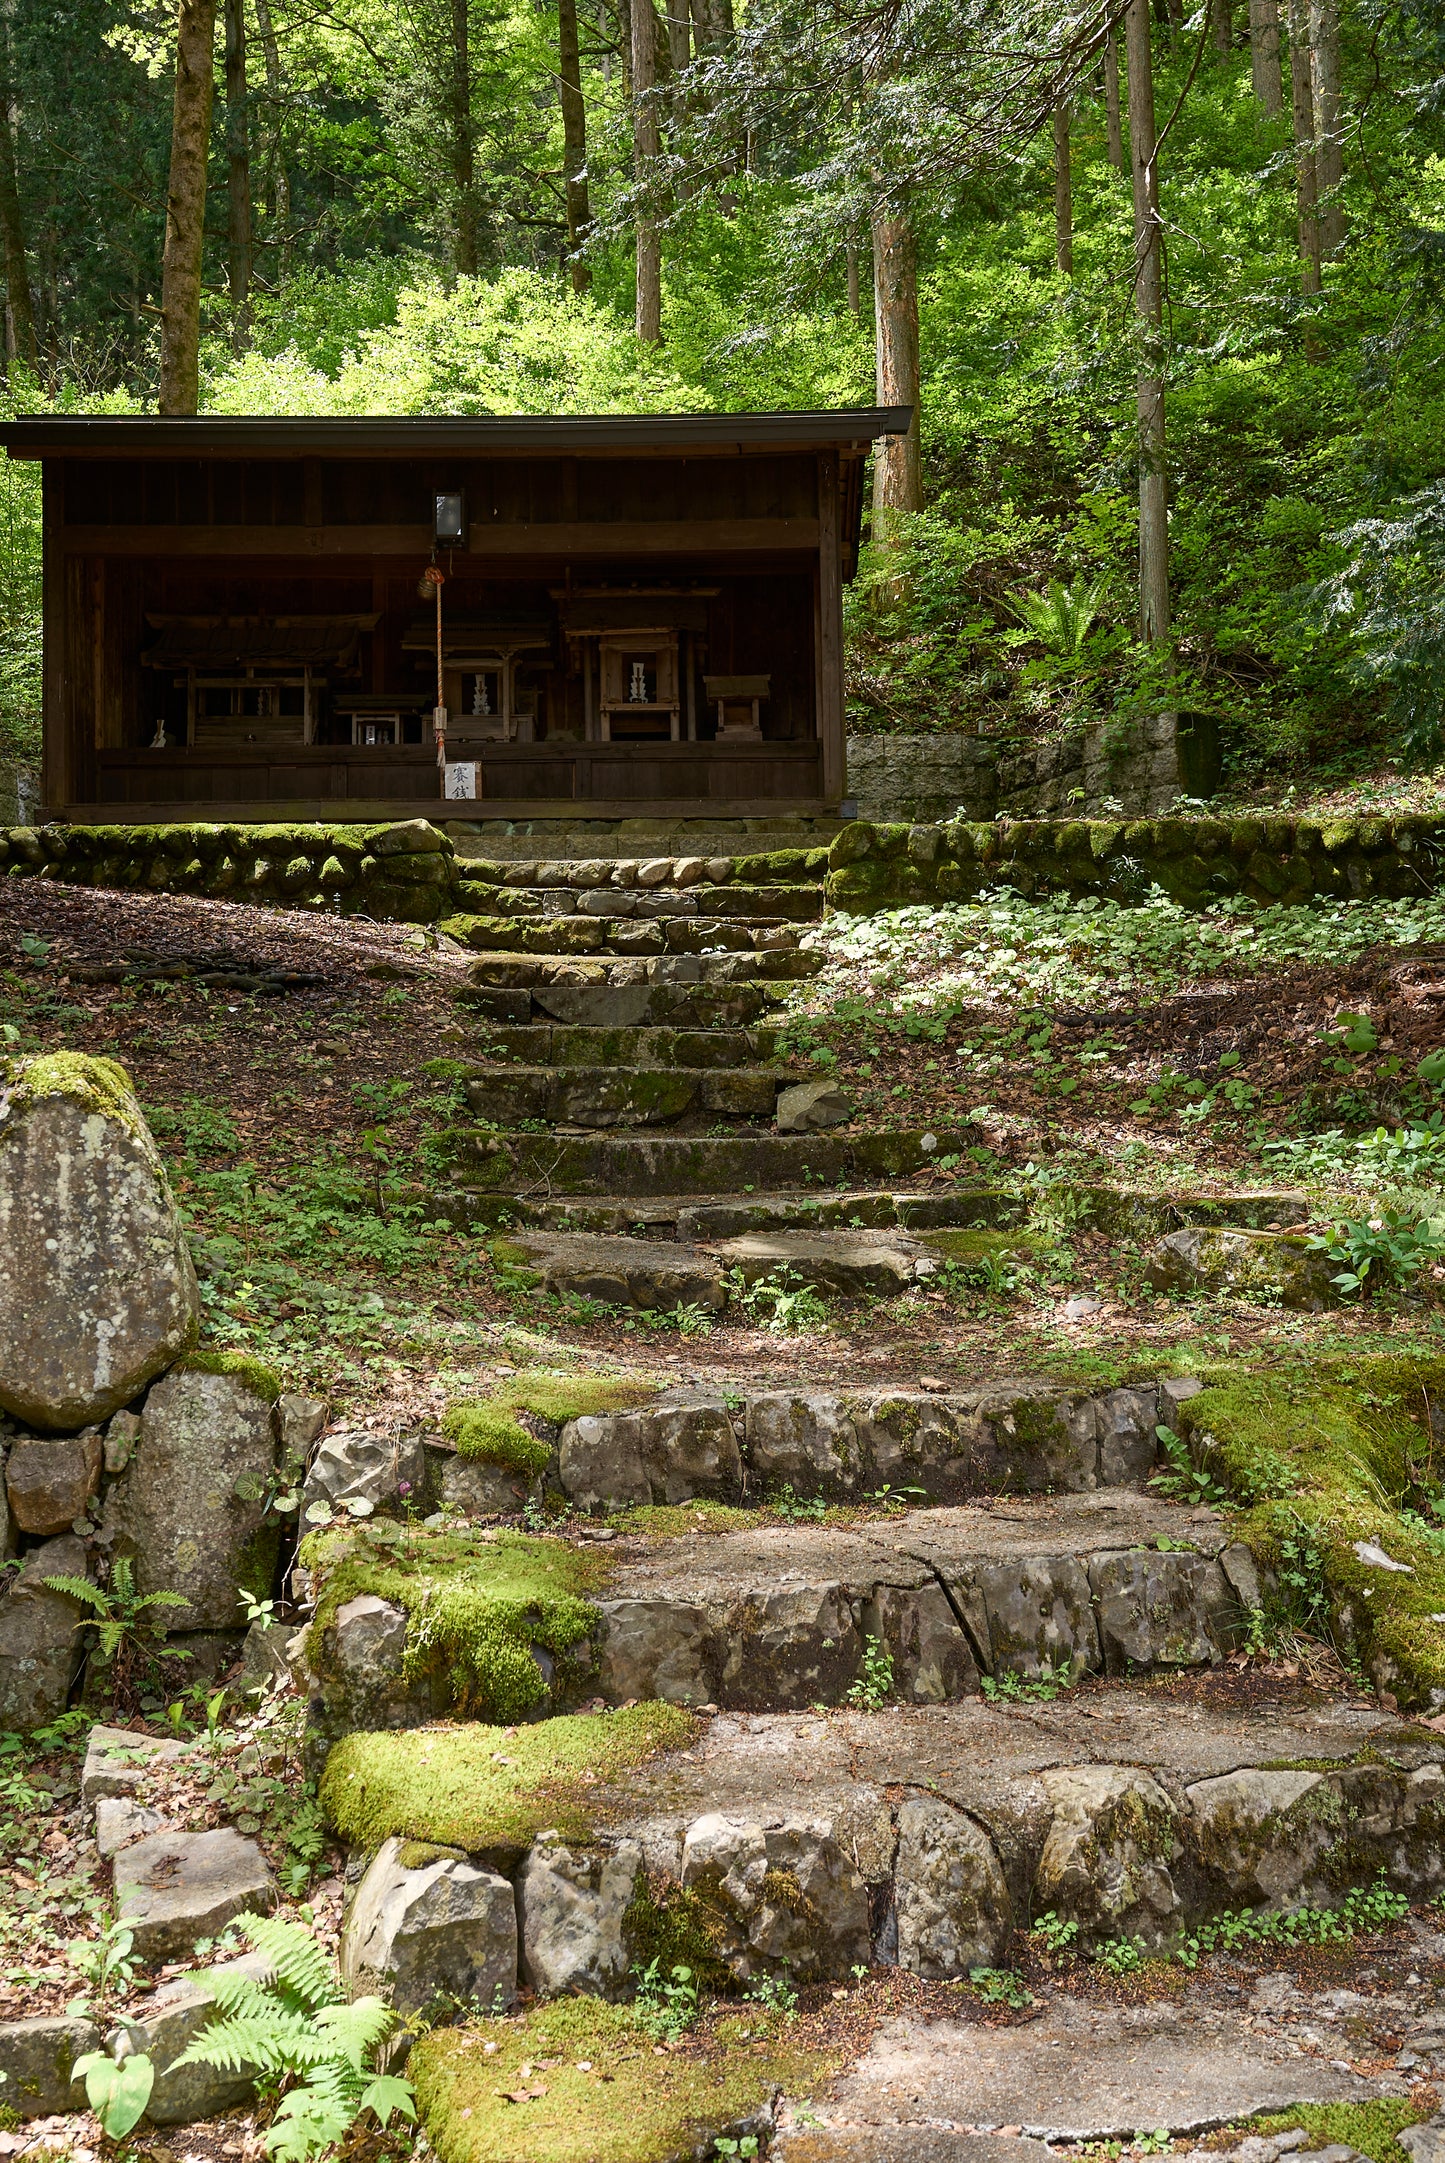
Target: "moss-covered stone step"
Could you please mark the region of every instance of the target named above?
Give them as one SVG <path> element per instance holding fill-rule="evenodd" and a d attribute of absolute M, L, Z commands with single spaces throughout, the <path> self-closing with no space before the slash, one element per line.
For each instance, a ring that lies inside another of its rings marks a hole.
<path fill-rule="evenodd" d="M 534 985 L 495 989 L 484 983 L 467 986 L 454 994 L 459 1009 L 514 1023 L 558 1021 L 563 1025 L 608 1031 L 674 1024 L 703 1031 L 742 1028 L 774 1010 L 782 996 L 764 985 L 746 983 L 713 985 L 684 980 L 609 982 L 604 971 L 575 979 L 539 977 Z M 531 962 L 520 967 L 545 967 Z"/>
<path fill-rule="evenodd" d="M 788 924 L 756 924 L 746 928 L 726 920 L 694 918 L 658 923 L 634 923 L 580 914 L 555 914 L 527 917 L 458 913 L 445 918 L 437 927 L 449 937 L 478 952 L 515 953 L 546 955 L 609 954 L 620 956 L 660 956 L 668 953 L 794 956 L 798 951 L 797 931 Z M 808 973 L 819 965 L 813 956 L 799 974 Z"/>
<path fill-rule="evenodd" d="M 841 828 L 841 821 L 828 822 L 827 838 L 802 836 L 784 827 L 773 831 L 774 847 L 760 833 L 757 846 L 743 852 L 717 846 L 720 836 L 694 832 L 691 846 L 647 852 L 616 845 L 616 837 L 553 836 L 554 845 L 545 856 L 521 846 L 514 856 L 487 847 L 484 839 L 455 825 L 450 830 L 464 876 L 521 891 L 594 888 L 611 885 L 642 891 L 695 890 L 700 886 L 820 885 L 828 869 L 828 842 Z"/>
<path fill-rule="evenodd" d="M 711 1070 L 762 1065 L 775 1059 L 782 1031 L 771 1027 L 744 1029 L 695 1029 L 654 1027 L 604 1029 L 542 1021 L 525 1026 L 505 1026 L 487 1031 L 485 1048 L 489 1064 L 502 1054 L 530 1067 L 627 1066 L 636 1069 L 674 1069 Z"/>
<path fill-rule="evenodd" d="M 563 1125 L 603 1128 L 659 1125 L 693 1114 L 736 1119 L 773 1119 L 779 1089 L 798 1077 L 786 1070 L 722 1066 L 702 1069 L 600 1065 L 590 1066 L 494 1066 L 475 1069 L 463 1085 L 467 1103 L 482 1117 L 508 1126 L 533 1118 Z"/>
<path fill-rule="evenodd" d="M 721 1713 L 621 1765 L 609 1734 L 651 1708 L 518 1729 L 452 1727 L 348 1736 L 331 1752 L 321 1802 L 339 1836 L 365 1854 L 389 1839 L 441 1844 L 511 1875 L 536 1988 L 624 1991 L 627 1970 L 663 1950 L 715 1987 L 744 1989 L 759 1975 L 839 1982 L 868 1960 L 939 1980 L 1010 1964 L 1015 1932 L 1051 1910 L 1082 1952 L 1124 1937 L 1163 1951 L 1221 1910 L 1334 1908 L 1377 1877 L 1417 1901 L 1445 1883 L 1445 1740 L 1370 1706 L 1323 1701 L 1236 1709 L 1119 1682 L 1020 1706 L 1001 1700 L 830 1712 Z M 1360 2091 L 1356 2079 L 1307 2058 L 1286 2069 L 1291 2086 L 1264 2101 Z M 608 1944 L 618 1980 L 586 1975 L 586 1957 Z M 544 1933 L 541 1919 L 562 1907 L 570 1930 Z"/>
<path fill-rule="evenodd" d="M 982 1677 L 1016 1688 L 1095 1674 L 1215 1665 L 1244 1638 L 1261 1590 L 1251 1556 L 1211 1512 L 1168 1504 L 1121 1487 L 1084 1494 L 1010 1497 L 1006 1508 L 963 1504 L 845 1526 L 820 1521 L 718 1526 L 694 1502 L 692 1528 L 625 1533 L 605 1551 L 484 1534 L 410 1532 L 369 1563 L 343 1532 L 317 1563 L 318 1610 L 306 1642 L 324 1732 L 414 1724 L 443 1711 L 499 1716 L 598 1699 L 615 1705 L 653 1699 L 763 1711 L 856 1701 L 859 1692 L 938 1703 L 979 1691 Z"/>
<path fill-rule="evenodd" d="M 582 1297 L 642 1310 L 670 1310 L 682 1303 L 720 1309 L 744 1288 L 772 1283 L 785 1294 L 803 1288 L 843 1297 L 894 1296 L 930 1278 L 949 1263 L 971 1266 L 989 1258 L 1030 1249 L 1026 1233 L 961 1232 L 913 1235 L 886 1229 L 765 1230 L 712 1242 L 708 1248 L 614 1234 L 520 1231 L 493 1245 L 494 1259 L 555 1294 Z"/>
<path fill-rule="evenodd" d="M 462 909 L 480 915 L 564 918 L 575 915 L 604 921 L 637 922 L 706 919 L 716 922 L 801 923 L 820 921 L 823 911 L 823 879 L 807 885 L 697 885 L 686 891 L 660 885 L 649 888 L 615 881 L 582 887 L 574 877 L 585 867 L 558 865 L 559 872 L 572 871 L 575 881 L 568 883 L 559 878 L 545 887 L 490 883 L 462 872 L 456 890 Z"/>
<path fill-rule="evenodd" d="M 774 981 L 793 981 L 816 970 L 818 956 L 785 952 L 755 952 L 751 954 L 673 954 L 647 957 L 487 955 L 468 964 L 467 981 L 478 987 L 529 988 L 579 986 L 623 988 L 674 986 L 681 988 L 761 986 Z"/>
<path fill-rule="evenodd" d="M 556 1194 L 711 1195 L 808 1184 L 846 1185 L 861 1178 L 917 1173 L 941 1156 L 964 1151 L 975 1133 L 911 1129 L 855 1134 L 708 1136 L 546 1136 L 462 1126 L 446 1130 L 437 1138 L 436 1156 L 453 1167 L 459 1183 L 489 1194 L 527 1194 L 530 1189 Z"/>

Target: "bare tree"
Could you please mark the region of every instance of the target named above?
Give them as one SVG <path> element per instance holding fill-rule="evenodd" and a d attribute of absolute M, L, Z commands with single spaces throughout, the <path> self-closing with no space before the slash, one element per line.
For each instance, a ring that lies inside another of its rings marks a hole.
<path fill-rule="evenodd" d="M 251 333 L 251 290 L 253 271 L 253 223 L 249 139 L 245 0 L 225 0 L 226 137 L 228 172 L 228 280 L 231 304 L 233 349 L 240 354 L 249 346 Z"/>
<path fill-rule="evenodd" d="M 558 0 L 559 93 L 563 126 L 563 164 L 570 273 L 573 291 L 584 292 L 591 286 L 592 272 L 583 252 L 591 221 L 586 170 L 587 150 L 585 104 L 582 89 L 576 0 Z"/>
<path fill-rule="evenodd" d="M 1335 256 L 1344 244 L 1346 219 L 1340 192 L 1343 176 L 1343 136 L 1341 106 L 1339 20 L 1336 0 L 1311 0 L 1309 23 L 1316 146 L 1316 172 L 1320 243 L 1325 256 Z"/>
<path fill-rule="evenodd" d="M 197 409 L 199 390 L 199 325 L 207 172 L 212 111 L 216 0 L 179 0 L 177 59 L 162 279 L 162 323 L 159 410 L 164 415 L 194 414 Z"/>
<path fill-rule="evenodd" d="M 1056 101 L 1053 111 L 1055 246 L 1057 270 L 1064 276 L 1073 276 L 1073 227 L 1070 129 L 1071 117 L 1069 100 L 1062 98 Z"/>
<path fill-rule="evenodd" d="M 1134 236 L 1134 302 L 1139 342 L 1137 413 L 1139 444 L 1139 584 L 1141 638 L 1148 644 L 1167 644 L 1170 631 L 1168 499 L 1163 366 L 1163 266 L 1149 0 L 1128 0 L 1125 23 Z"/>
<path fill-rule="evenodd" d="M 0 7 L 0 242 L 3 248 L 9 327 L 16 355 L 38 376 L 38 344 L 26 246 L 23 212 L 19 190 L 16 145 L 18 106 L 14 84 L 10 0 Z"/>
<path fill-rule="evenodd" d="M 1103 76 L 1106 119 L 1107 160 L 1119 171 L 1123 168 L 1123 145 L 1119 66 L 1118 36 L 1116 28 L 1111 24 L 1105 40 L 1103 60 Z"/>
<path fill-rule="evenodd" d="M 653 0 L 631 0 L 631 42 L 634 157 L 639 181 L 646 187 L 649 173 L 660 152 L 660 133 L 656 93 L 659 25 Z M 659 228 L 650 204 L 640 204 L 635 223 L 636 290 L 635 327 L 638 339 L 650 344 L 661 344 L 661 254 Z"/>
<path fill-rule="evenodd" d="M 1280 27 L 1279 0 L 1250 0 L 1250 31 L 1252 86 L 1255 95 L 1267 116 L 1274 117 L 1283 112 L 1283 92 L 1280 53 Z"/>
<path fill-rule="evenodd" d="M 1309 0 L 1289 0 L 1288 23 L 1293 135 L 1295 149 L 1298 231 L 1302 290 L 1307 296 L 1321 291 L 1321 233 L 1318 209 L 1318 181 L 1312 63 L 1309 36 Z"/>

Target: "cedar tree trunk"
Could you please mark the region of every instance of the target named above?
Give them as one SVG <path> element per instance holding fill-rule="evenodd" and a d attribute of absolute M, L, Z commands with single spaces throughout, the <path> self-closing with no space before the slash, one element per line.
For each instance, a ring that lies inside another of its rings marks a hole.
<path fill-rule="evenodd" d="M 1321 291 L 1321 235 L 1318 208 L 1318 181 L 1311 56 L 1308 24 L 1309 0 L 1289 0 L 1289 48 L 1293 129 L 1296 163 L 1296 186 L 1302 291 L 1308 295 Z"/>
<path fill-rule="evenodd" d="M 574 292 L 586 292 L 591 284 L 592 271 L 582 252 L 591 223 L 586 170 L 587 147 L 585 106 L 582 92 L 576 0 L 559 0 L 559 90 L 563 129 L 563 161 L 570 275 Z"/>
<path fill-rule="evenodd" d="M 1060 99 L 1055 103 L 1053 115 L 1054 161 L 1054 209 L 1057 270 L 1064 276 L 1073 276 L 1073 229 L 1070 139 L 1070 107 L 1068 101 Z"/>
<path fill-rule="evenodd" d="M 653 0 L 632 0 L 632 79 L 635 176 L 642 187 L 652 185 L 652 169 L 661 149 L 656 98 L 658 22 Z M 645 208 L 639 210 L 635 226 L 636 290 L 635 331 L 639 339 L 650 344 L 661 344 L 661 250 L 657 225 Z"/>
<path fill-rule="evenodd" d="M 1280 115 L 1283 109 L 1283 92 L 1280 53 L 1280 31 L 1279 0 L 1250 0 L 1250 32 L 1252 85 L 1254 93 L 1266 115 L 1273 117 Z"/>
<path fill-rule="evenodd" d="M 199 387 L 198 355 L 207 172 L 213 96 L 213 58 L 216 0 L 180 0 L 172 135 L 162 278 L 162 325 L 159 412 L 164 415 L 189 415 L 197 411 Z"/>
<path fill-rule="evenodd" d="M 1335 256 L 1344 244 L 1345 215 L 1339 192 L 1343 177 L 1340 71 L 1339 21 L 1336 0 L 1311 0 L 1310 24 L 1313 70 L 1314 119 L 1317 132 L 1316 173 L 1321 245 L 1326 256 Z"/>
<path fill-rule="evenodd" d="M 250 344 L 253 259 L 253 230 L 248 113 L 245 0 L 225 0 L 226 135 L 228 167 L 228 279 L 231 303 L 233 348 L 238 354 L 244 352 Z"/>

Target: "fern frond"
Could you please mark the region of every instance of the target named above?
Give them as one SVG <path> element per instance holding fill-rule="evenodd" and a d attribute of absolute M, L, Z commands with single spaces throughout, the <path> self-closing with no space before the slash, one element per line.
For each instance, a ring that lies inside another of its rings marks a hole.
<path fill-rule="evenodd" d="M 66 1595 L 82 1603 L 98 1616 L 105 1617 L 109 1611 L 109 1597 L 103 1590 L 82 1577 L 61 1574 L 47 1577 L 42 1581 L 46 1588 Z"/>
<path fill-rule="evenodd" d="M 241 1926 L 249 1942 L 267 1959 L 276 1977 L 311 2011 L 344 2002 L 344 1994 L 331 1959 L 303 1925 L 280 1917 L 241 1917 Z"/>
<path fill-rule="evenodd" d="M 265 2142 L 267 2152 L 279 2163 L 301 2163 L 340 2142 L 354 2120 L 354 2108 L 347 2102 L 337 2102 L 320 2095 L 308 2086 L 296 2089 L 282 2099 Z"/>
<path fill-rule="evenodd" d="M 234 2072 L 253 2067 L 265 2071 L 292 2071 L 296 2045 L 305 2043 L 305 2037 L 286 2034 L 265 2016 L 245 2017 L 213 2021 L 182 2052 L 173 2064 L 203 2063 Z"/>
<path fill-rule="evenodd" d="M 360 2072 L 366 2059 L 394 2028 L 397 2015 L 379 1997 L 368 1996 L 350 2003 L 319 2009 L 315 2017 L 317 2028 L 327 2036 L 334 2052 L 342 2053 L 349 2064 Z"/>

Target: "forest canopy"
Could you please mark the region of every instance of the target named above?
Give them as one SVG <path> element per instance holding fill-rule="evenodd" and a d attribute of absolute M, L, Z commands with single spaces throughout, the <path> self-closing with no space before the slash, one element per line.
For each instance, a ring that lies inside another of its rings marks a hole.
<path fill-rule="evenodd" d="M 1277 790 L 1394 758 L 1434 765 L 1445 711 L 1445 394 L 1440 383 L 1445 225 L 1445 4 L 1432 0 L 1166 0 L 1045 8 L 1030 0 L 738 0 L 180 0 L 15 0 L 0 19 L 0 206 L 8 407 L 304 414 L 690 411 L 917 401 L 918 434 L 877 457 L 870 544 L 848 602 L 850 727 L 1027 736 L 1182 707 L 1220 717 L 1230 782 Z M 30 470 L 0 467 L 0 732 L 10 754 L 33 754 L 38 728 L 38 492 Z"/>

